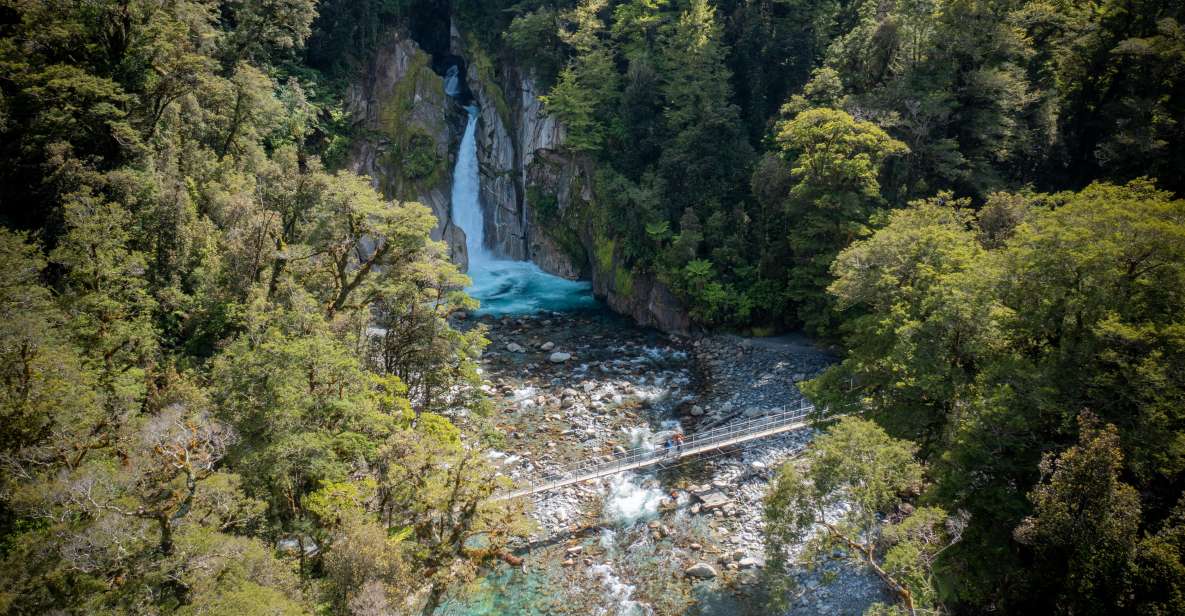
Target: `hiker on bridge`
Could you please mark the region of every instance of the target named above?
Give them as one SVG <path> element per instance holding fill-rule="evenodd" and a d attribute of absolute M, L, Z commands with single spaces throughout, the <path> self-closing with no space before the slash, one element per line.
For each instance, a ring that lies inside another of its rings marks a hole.
<path fill-rule="evenodd" d="M 684 436 L 682 432 L 676 432 L 672 438 L 675 444 L 676 452 L 682 452 L 682 449 L 684 441 Z"/>

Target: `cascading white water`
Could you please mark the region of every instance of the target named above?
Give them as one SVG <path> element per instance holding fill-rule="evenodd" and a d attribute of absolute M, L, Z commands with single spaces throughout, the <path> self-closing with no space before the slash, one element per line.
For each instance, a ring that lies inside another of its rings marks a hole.
<path fill-rule="evenodd" d="M 468 119 L 461 143 L 453 178 L 452 195 L 452 210 L 454 222 L 465 232 L 470 271 L 479 268 L 480 264 L 488 260 L 488 254 L 484 246 L 484 219 L 479 197 L 480 189 L 480 177 L 476 151 L 475 136 L 478 118 L 478 108 L 474 106 L 467 107 Z"/>
<path fill-rule="evenodd" d="M 615 475 L 608 479 L 609 488 L 604 500 L 603 517 L 606 522 L 627 527 L 631 526 L 640 520 L 648 519 L 657 516 L 664 494 L 662 490 L 654 487 L 645 487 L 643 476 L 628 472 Z"/>
<path fill-rule="evenodd" d="M 469 105 L 467 123 L 458 154 L 452 185 L 452 220 L 465 233 L 469 264 L 468 273 L 473 283 L 466 291 L 482 303 L 478 314 L 521 314 L 549 310 L 569 310 L 595 307 L 596 303 L 591 294 L 591 286 L 588 282 L 572 281 L 548 274 L 531 262 L 497 259 L 484 243 L 485 220 L 480 200 L 480 175 L 476 138 L 480 109 Z M 461 93 L 460 73 L 457 67 L 450 67 L 446 74 L 445 92 L 454 98 Z"/>
<path fill-rule="evenodd" d="M 459 67 L 455 66 L 450 66 L 445 75 L 445 91 L 448 96 L 456 98 L 460 93 L 460 82 Z"/>

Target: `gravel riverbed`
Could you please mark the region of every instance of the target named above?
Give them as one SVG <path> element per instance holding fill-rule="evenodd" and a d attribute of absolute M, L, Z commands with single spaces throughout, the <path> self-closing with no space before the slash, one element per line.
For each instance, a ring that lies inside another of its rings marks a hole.
<path fill-rule="evenodd" d="M 813 377 L 836 359 L 799 336 L 752 340 L 724 334 L 685 339 L 638 327 L 614 315 L 591 313 L 545 313 L 520 317 L 484 318 L 491 343 L 481 361 L 499 432 L 506 434 L 505 450 L 491 453 L 501 472 L 524 485 L 578 462 L 605 459 L 619 451 L 663 442 L 672 429 L 691 434 L 795 406 L 803 399 L 795 383 Z M 810 429 L 765 439 L 654 471 L 628 473 L 535 496 L 529 511 L 538 524 L 522 572 L 506 571 L 491 577 L 488 593 L 508 595 L 444 610 L 448 614 L 767 614 L 762 606 L 764 554 L 762 502 L 775 469 L 809 443 Z M 889 600 L 876 576 L 834 559 L 813 571 L 795 570 L 796 592 L 790 614 L 861 614 L 872 602 Z"/>

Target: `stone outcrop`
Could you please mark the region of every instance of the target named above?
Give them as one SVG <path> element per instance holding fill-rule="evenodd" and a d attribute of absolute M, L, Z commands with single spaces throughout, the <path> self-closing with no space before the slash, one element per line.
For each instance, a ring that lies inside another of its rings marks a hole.
<path fill-rule="evenodd" d="M 639 324 L 674 333 L 688 333 L 691 328 L 690 317 L 682 302 L 662 283 L 649 274 L 637 274 L 626 269 L 615 266 L 607 270 L 594 269 L 593 280 L 594 293 L 605 300 L 614 311 L 632 316 Z"/>
<path fill-rule="evenodd" d="M 523 174 L 526 213 L 530 222 L 528 249 L 529 257 L 544 270 L 556 275 L 572 279 L 591 276 L 592 272 L 585 243 L 580 237 L 579 229 L 583 224 L 581 211 L 593 205 L 594 201 L 591 163 L 577 159 L 559 150 L 561 143 L 552 143 L 553 149 L 535 149 L 526 159 Z M 552 122 L 544 116 L 524 117 L 527 131 L 544 122 Z"/>
<path fill-rule="evenodd" d="M 641 324 L 672 332 L 686 333 L 692 327 L 686 309 L 667 287 L 649 275 L 634 273 L 619 263 L 612 243 L 599 238 L 592 228 L 590 214 L 596 207 L 593 162 L 563 149 L 566 133 L 562 123 L 545 113 L 534 77 L 509 66 L 501 71 L 502 85 L 494 88 L 483 82 L 494 79 L 481 57 L 470 63 L 471 88 L 483 106 L 482 121 L 491 125 L 480 131 L 479 155 L 483 157 L 483 196 L 487 210 L 487 236 L 496 238 L 496 249 L 503 255 L 531 260 L 547 272 L 570 279 L 592 278 L 594 294 L 603 299 L 613 310 L 630 316 Z M 510 143 L 498 142 L 509 134 Z"/>
<path fill-rule="evenodd" d="M 431 208 L 439 221 L 432 232 L 433 239 L 446 241 L 451 257 L 463 267 L 467 264 L 464 233 L 451 221 L 451 151 L 455 150 L 454 142 L 459 138 L 455 129 L 457 110 L 445 94 L 443 80 L 431 69 L 429 56 L 403 32 L 391 31 L 377 48 L 362 79 L 348 88 L 347 109 L 354 119 L 356 132 L 362 136 L 354 141 L 350 154 L 350 166 L 354 171 L 371 177 L 373 182 L 388 198 L 418 201 Z"/>
<path fill-rule="evenodd" d="M 503 115 L 507 110 L 504 96 L 499 87 L 479 71 L 486 65 L 484 61 L 469 63 L 468 77 L 471 88 L 480 108 L 477 137 L 477 149 L 481 179 L 481 201 L 484 207 L 487 244 L 497 255 L 516 260 L 527 260 L 526 244 L 527 228 L 517 175 L 519 161 L 509 123 L 512 119 Z"/>
<path fill-rule="evenodd" d="M 589 211 L 596 206 L 593 163 L 562 148 L 566 135 L 563 125 L 544 111 L 534 78 L 511 69 L 505 72 L 513 79 L 517 95 L 511 109 L 516 138 L 521 210 L 525 222 L 526 252 L 528 258 L 550 273 L 571 279 L 592 278 L 594 294 L 603 299 L 614 311 L 631 316 L 641 324 L 671 332 L 686 333 L 692 327 L 686 309 L 667 287 L 652 276 L 633 273 L 619 263 L 611 242 L 599 241 L 591 226 Z"/>

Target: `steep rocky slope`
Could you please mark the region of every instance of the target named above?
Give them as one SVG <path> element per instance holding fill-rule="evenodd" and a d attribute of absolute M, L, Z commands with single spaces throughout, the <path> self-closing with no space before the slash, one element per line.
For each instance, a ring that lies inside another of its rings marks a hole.
<path fill-rule="evenodd" d="M 433 240 L 443 240 L 449 245 L 453 259 L 464 267 L 468 263 L 463 232 L 452 223 L 450 213 L 450 192 L 452 161 L 460 131 L 456 128 L 463 112 L 445 95 L 443 78 L 431 69 L 431 59 L 406 33 L 391 31 L 375 52 L 364 74 L 347 91 L 347 109 L 354 119 L 356 137 L 351 153 L 351 169 L 372 178 L 375 184 L 390 198 L 418 201 L 430 207 L 439 221 L 432 233 Z"/>

